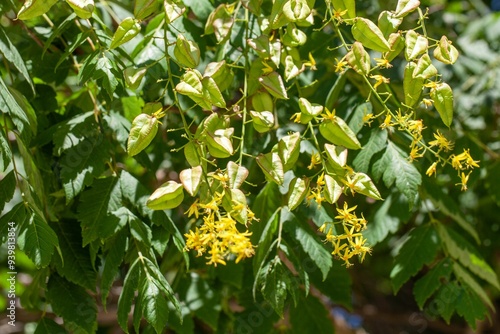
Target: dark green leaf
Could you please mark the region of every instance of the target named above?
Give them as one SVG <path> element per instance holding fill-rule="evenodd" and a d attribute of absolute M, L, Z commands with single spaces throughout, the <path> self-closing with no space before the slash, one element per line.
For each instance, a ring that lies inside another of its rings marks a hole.
<path fill-rule="evenodd" d="M 28 221 L 20 227 L 18 239 L 17 241 L 20 249 L 25 252 L 37 267 L 45 267 L 50 263 L 55 247 L 58 247 L 58 238 L 55 232 L 48 224 L 42 216 L 35 212 L 32 212 Z"/>
<path fill-rule="evenodd" d="M 93 268 L 90 260 L 89 247 L 82 248 L 81 228 L 73 221 L 61 221 L 51 224 L 59 238 L 59 245 L 61 250 L 62 260 L 59 256 L 55 258 L 55 262 L 58 273 L 69 281 L 78 285 L 95 292 L 96 286 L 97 273 Z"/>
<path fill-rule="evenodd" d="M 253 242 L 253 244 L 258 244 L 259 246 L 253 259 L 253 265 L 254 275 L 258 272 L 270 251 L 274 236 L 277 230 L 279 219 L 279 208 L 268 220 L 263 228 L 262 234 L 260 235 L 260 239 Z"/>
<path fill-rule="evenodd" d="M 358 172 L 368 173 L 370 162 L 373 156 L 377 153 L 383 150 L 386 146 L 388 136 L 386 131 L 378 129 L 372 129 L 371 133 L 367 143 L 363 145 L 363 149 L 359 151 L 356 157 L 353 162 L 354 167 Z"/>
<path fill-rule="evenodd" d="M 340 73 L 335 82 L 335 83 L 330 90 L 326 98 L 325 105 L 324 105 L 326 109 L 330 110 L 334 110 L 336 104 L 341 92 L 344 88 L 347 76 L 346 76 L 344 71 L 344 73 Z"/>
<path fill-rule="evenodd" d="M 34 334 L 63 334 L 68 333 L 64 328 L 51 319 L 46 317 L 44 317 L 39 321 L 35 331 Z"/>
<path fill-rule="evenodd" d="M 477 243 L 481 242 L 480 241 L 479 236 L 475 228 L 463 217 L 461 213 L 462 211 L 458 205 L 448 194 L 443 191 L 442 187 L 438 186 L 435 182 L 425 180 L 423 183 L 423 188 L 425 192 L 426 198 L 429 198 L 440 212 L 450 217 L 456 222 L 467 232 L 472 236 Z"/>
<path fill-rule="evenodd" d="M 495 272 L 482 257 L 477 250 L 477 249 L 458 233 L 451 229 L 439 223 L 437 230 L 441 239 L 443 242 L 446 249 L 450 256 L 460 261 L 465 266 L 475 274 L 500 290 L 500 285 L 498 281 L 498 278 Z"/>
<path fill-rule="evenodd" d="M 324 281 L 321 274 L 321 272 L 315 269 L 309 271 L 312 285 L 318 289 L 322 293 L 335 303 L 342 305 L 348 308 L 352 308 L 352 279 L 349 270 L 339 261 L 333 261 L 332 269 L 329 272 L 327 277 Z"/>
<path fill-rule="evenodd" d="M 67 47 L 64 53 L 60 58 L 56 65 L 54 70 L 58 70 L 57 69 L 63 62 L 67 60 L 68 56 L 69 56 L 81 45 L 85 42 L 86 42 L 90 34 L 90 30 L 87 30 L 87 31 L 79 33 L 74 39 L 74 40 L 69 42 Z"/>
<path fill-rule="evenodd" d="M 335 332 L 333 326 L 332 322 L 328 316 L 328 312 L 324 305 L 315 297 L 310 294 L 307 298 L 301 297 L 298 306 L 290 309 L 290 321 L 292 325 L 292 333 L 300 334 L 303 333 L 330 334 Z"/>
<path fill-rule="evenodd" d="M 381 159 L 374 163 L 373 168 L 373 173 L 376 180 L 383 176 L 383 180 L 386 186 L 389 187 L 395 182 L 397 189 L 407 197 L 410 207 L 414 204 L 418 193 L 419 185 L 421 184 L 422 180 L 420 173 L 413 164 L 411 164 L 400 149 L 390 141 L 388 141 L 386 150 Z"/>
<path fill-rule="evenodd" d="M 2 212 L 5 205 L 5 204 L 11 200 L 14 194 L 16 187 L 16 179 L 15 172 L 11 171 L 5 175 L 3 175 L 1 180 L 0 181 L 0 189 L 2 189 L 2 192 L 0 192 L 0 212 Z"/>
<path fill-rule="evenodd" d="M 0 170 L 5 171 L 10 163 L 12 158 L 12 153 L 7 139 L 4 135 L 4 131 L 0 131 L 0 158 L 1 156 L 0 165 Z"/>
<path fill-rule="evenodd" d="M 466 269 L 461 266 L 458 262 L 454 262 L 453 266 L 453 270 L 455 275 L 460 282 L 469 287 L 472 291 L 474 293 L 481 298 L 484 303 L 488 305 L 491 309 L 495 309 L 491 301 L 491 300 L 486 292 L 468 272 Z"/>
<path fill-rule="evenodd" d="M 121 207 L 121 189 L 117 177 L 110 177 L 96 180 L 91 188 L 82 194 L 80 204 L 78 208 L 78 219 L 80 220 L 82 228 L 83 246 L 99 238 L 109 237 L 109 232 L 102 236 L 103 225 L 105 231 L 114 231 L 116 227 L 120 225 L 120 220 L 117 216 L 109 214 Z"/>
<path fill-rule="evenodd" d="M 129 333 L 128 328 L 128 317 L 131 310 L 135 295 L 136 289 L 139 283 L 140 265 L 140 259 L 138 258 L 130 267 L 126 276 L 123 284 L 123 288 L 118 301 L 118 308 L 117 312 L 118 318 L 118 322 L 120 326 L 125 332 L 125 333 Z"/>
<path fill-rule="evenodd" d="M 463 287 L 465 292 L 461 296 L 456 302 L 456 309 L 457 313 L 465 319 L 470 327 L 475 330 L 477 325 L 477 321 L 483 320 L 488 313 L 487 309 L 477 294 L 472 291 L 467 287 Z"/>
<path fill-rule="evenodd" d="M 395 265 L 390 274 L 394 290 L 397 292 L 400 288 L 409 278 L 413 276 L 421 269 L 423 265 L 431 263 L 434 259 L 439 248 L 439 242 L 438 237 L 433 225 L 427 224 L 415 228 L 411 231 L 395 258 Z"/>
<path fill-rule="evenodd" d="M 21 135 L 21 137 L 25 142 L 29 142 L 31 135 L 29 119 L 25 112 L 18 103 L 9 90 L 6 85 L 2 78 L 0 76 L 0 110 L 8 112 L 12 119 L 12 121 Z"/>
<path fill-rule="evenodd" d="M 76 18 L 76 14 L 75 13 L 71 13 L 64 21 L 58 24 L 55 28 L 55 29 L 51 35 L 44 44 L 42 55 L 43 56 L 48 49 L 52 44 L 55 38 L 61 36 L 62 32 L 64 32 L 70 23 L 73 23 L 75 18 Z"/>
<path fill-rule="evenodd" d="M 303 220 L 299 220 L 294 214 L 290 212 L 284 207 L 281 211 L 280 217 L 281 223 L 290 234 L 294 240 L 296 240 L 301 246 L 304 251 L 321 271 L 324 280 L 325 280 L 332 266 L 332 257 L 329 251 L 327 251 L 322 242 L 311 230 L 311 229 Z"/>
<path fill-rule="evenodd" d="M 177 299 L 173 290 L 163 274 L 162 274 L 157 265 L 152 262 L 148 259 L 144 257 L 144 263 L 148 274 L 154 279 L 155 279 L 161 292 L 165 294 L 168 299 L 174 306 L 177 316 L 181 319 L 181 314 L 179 301 Z"/>
<path fill-rule="evenodd" d="M 141 283 L 140 282 L 138 299 L 140 299 L 140 304 L 141 312 L 146 320 L 154 327 L 157 333 L 162 333 L 165 326 L 168 320 L 168 316 L 169 310 L 167 301 L 162 295 L 159 287 L 160 283 L 155 279 L 145 275 Z"/>
<path fill-rule="evenodd" d="M 110 98 L 113 98 L 113 94 L 117 87 L 118 83 L 117 77 L 120 77 L 117 70 L 116 70 L 114 62 L 110 59 L 104 56 L 97 60 L 95 71 L 99 77 L 102 73 L 102 80 L 103 86 Z"/>
<path fill-rule="evenodd" d="M 35 91 L 34 86 L 23 59 L 20 54 L 18 50 L 12 43 L 8 37 L 6 31 L 0 25 L 0 53 L 2 53 L 5 59 L 14 65 L 28 83 L 32 90 L 34 94 Z"/>
<path fill-rule="evenodd" d="M 104 266 L 102 270 L 101 282 L 100 283 L 102 304 L 106 306 L 106 300 L 112 285 L 115 278 L 118 273 L 119 267 L 123 261 L 124 256 L 127 246 L 127 234 L 124 229 L 116 234 L 113 238 L 111 238 L 106 241 L 106 245 L 107 251 L 104 256 Z"/>
<path fill-rule="evenodd" d="M 424 276 L 417 281 L 414 286 L 413 292 L 418 305 L 422 310 L 424 304 L 431 295 L 439 288 L 449 281 L 449 278 L 452 271 L 452 262 L 448 259 L 443 259 L 438 263 Z"/>
<path fill-rule="evenodd" d="M 21 202 L 17 204 L 11 209 L 7 213 L 0 217 L 0 245 L 6 242 L 8 237 L 9 229 L 13 227 L 11 223 L 15 223 L 16 227 L 20 227 L 24 226 L 25 222 L 28 218 L 28 213 L 25 204 Z"/>
<path fill-rule="evenodd" d="M 54 313 L 62 317 L 66 323 L 68 323 L 87 333 L 95 332 L 97 328 L 97 306 L 94 298 L 87 293 L 84 288 L 68 281 L 56 274 L 52 274 L 48 283 L 46 295 Z"/>
<path fill-rule="evenodd" d="M 152 245 L 151 244 L 152 234 L 150 227 L 143 222 L 128 210 L 128 222 L 130 230 L 132 237 L 148 246 Z"/>
<path fill-rule="evenodd" d="M 438 313 L 434 315 L 439 315 L 449 324 L 451 317 L 456 310 L 457 300 L 459 300 L 464 293 L 464 289 L 455 281 L 444 284 L 439 284 L 439 289 L 433 299 L 429 304 L 429 311 Z"/>
<path fill-rule="evenodd" d="M 256 283 L 261 285 L 261 291 L 265 300 L 270 303 L 274 310 L 282 317 L 287 294 L 289 277 L 288 278 L 289 272 L 284 267 L 279 257 L 276 257 L 264 265 L 259 272 L 256 279 Z"/>

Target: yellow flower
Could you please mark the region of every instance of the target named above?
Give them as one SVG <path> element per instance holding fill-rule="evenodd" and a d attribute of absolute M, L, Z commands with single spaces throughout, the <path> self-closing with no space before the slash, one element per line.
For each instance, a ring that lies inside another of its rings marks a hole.
<path fill-rule="evenodd" d="M 311 154 L 311 162 L 309 166 L 307 167 L 310 171 L 311 170 L 317 165 L 321 163 L 321 157 L 319 153 L 318 152 Z"/>
<path fill-rule="evenodd" d="M 431 107 L 433 105 L 433 101 L 432 99 L 428 99 L 424 98 L 423 97 L 422 102 L 424 105 L 426 109 Z"/>
<path fill-rule="evenodd" d="M 411 163 L 412 162 L 417 159 L 422 157 L 424 155 L 420 152 L 423 148 L 422 147 L 418 147 L 415 143 L 415 145 L 412 144 L 411 150 L 409 155 L 409 159 Z"/>
<path fill-rule="evenodd" d="M 466 191 L 467 189 L 467 184 L 469 177 L 471 173 L 470 171 L 466 176 L 464 172 L 462 172 L 461 175 L 461 182 L 456 184 L 457 185 L 461 185 L 461 191 Z"/>
<path fill-rule="evenodd" d="M 342 250 L 347 247 L 347 244 L 345 243 L 341 244 L 341 239 L 337 239 L 336 241 L 332 242 L 333 246 L 334 246 L 334 250 L 332 252 L 333 255 L 339 256 L 341 251 Z"/>
<path fill-rule="evenodd" d="M 299 111 L 298 113 L 294 113 L 290 119 L 291 120 L 295 123 L 301 123 L 301 114 Z"/>
<path fill-rule="evenodd" d="M 374 58 L 378 67 L 383 68 L 391 68 L 392 66 L 388 60 L 384 58 Z"/>
<path fill-rule="evenodd" d="M 391 114 L 388 113 L 385 118 L 383 123 L 380 126 L 380 128 L 385 129 L 395 125 L 391 122 L 392 118 Z"/>
<path fill-rule="evenodd" d="M 189 216 L 187 217 L 191 217 L 194 213 L 196 219 L 198 219 L 199 215 L 198 203 L 198 199 L 197 198 L 189 208 L 187 212 L 185 213 Z"/>
<path fill-rule="evenodd" d="M 439 150 L 449 151 L 453 148 L 454 144 L 450 141 L 445 138 L 440 132 L 438 129 L 433 135 L 435 139 L 435 140 L 429 142 L 430 147 L 436 146 L 440 149 Z"/>
<path fill-rule="evenodd" d="M 375 89 L 379 86 L 384 83 L 389 83 L 390 81 L 391 80 L 381 75 L 373 75 L 369 77 L 372 78 L 376 80 L 376 81 L 373 87 Z"/>
<path fill-rule="evenodd" d="M 352 256 L 353 255 L 349 250 L 347 247 L 344 252 L 344 254 L 339 256 L 341 260 L 343 260 L 346 267 L 349 267 L 353 264 L 349 262 L 349 260 Z"/>
<path fill-rule="evenodd" d="M 357 216 L 354 214 L 350 212 L 354 211 L 357 207 L 358 206 L 354 206 L 350 208 L 349 209 L 347 202 L 344 202 L 343 207 L 343 209 L 336 208 L 336 209 L 339 214 L 339 215 L 335 217 L 335 219 L 339 219 L 343 221 L 344 222 L 354 222 L 357 220 Z"/>
<path fill-rule="evenodd" d="M 341 72 L 343 72 L 345 68 L 348 64 L 346 61 L 342 60 L 339 61 L 339 60 L 335 58 L 336 63 L 335 70 L 336 73 Z"/>
<path fill-rule="evenodd" d="M 363 124 L 369 124 L 367 125 L 371 126 L 372 120 L 375 118 L 373 114 L 371 113 L 367 114 L 365 114 L 362 119 Z"/>
<path fill-rule="evenodd" d="M 435 176 L 436 174 L 436 170 L 437 162 L 435 162 L 427 169 L 426 174 L 426 175 L 430 177 L 431 176 L 434 174 Z"/>

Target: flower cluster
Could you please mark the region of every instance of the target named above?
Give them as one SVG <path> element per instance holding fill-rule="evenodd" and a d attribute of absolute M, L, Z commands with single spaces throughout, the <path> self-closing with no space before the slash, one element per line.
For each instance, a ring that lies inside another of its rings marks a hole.
<path fill-rule="evenodd" d="M 252 234 L 247 230 L 241 232 L 237 225 L 243 226 L 256 219 L 253 212 L 249 209 L 247 205 L 239 200 L 233 199 L 231 195 L 235 192 L 225 188 L 222 192 L 216 192 L 204 203 L 200 203 L 198 199 L 192 204 L 186 213 L 189 217 L 194 216 L 197 220 L 201 215 L 202 219 L 201 226 L 197 227 L 185 234 L 186 240 L 185 250 L 195 250 L 198 257 L 206 254 L 207 264 L 217 266 L 219 263 L 225 265 L 227 260 L 235 258 L 236 263 L 243 259 L 251 257 L 255 254 L 254 248 L 249 238 Z M 216 180 L 224 186 L 227 178 L 221 173 L 211 175 L 213 180 Z"/>
<path fill-rule="evenodd" d="M 319 229 L 321 232 L 326 233 L 326 237 L 325 242 L 330 242 L 335 250 L 331 251 L 333 255 L 343 261 L 347 268 L 353 264 L 349 260 L 354 256 L 358 256 L 360 262 L 362 263 L 367 253 L 371 255 L 371 248 L 367 245 L 366 241 L 361 232 L 366 229 L 367 220 L 362 215 L 359 219 L 354 211 L 357 206 L 349 207 L 345 201 L 342 208 L 337 208 L 338 215 L 335 217 L 338 221 L 331 223 L 324 223 Z M 340 234 L 335 224 L 341 224 L 342 226 Z"/>

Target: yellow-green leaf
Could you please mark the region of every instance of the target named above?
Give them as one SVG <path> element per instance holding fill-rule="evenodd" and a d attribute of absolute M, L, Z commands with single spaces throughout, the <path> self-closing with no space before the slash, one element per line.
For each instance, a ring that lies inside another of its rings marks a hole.
<path fill-rule="evenodd" d="M 451 124 L 453 117 L 453 93 L 451 88 L 448 84 L 444 83 L 439 83 L 436 88 L 431 89 L 430 95 L 433 102 L 434 106 L 438 112 L 444 124 L 449 127 Z"/>
<path fill-rule="evenodd" d="M 184 67 L 190 68 L 194 68 L 199 65 L 200 59 L 200 51 L 198 45 L 193 41 L 187 40 L 181 33 L 177 37 L 176 44 L 174 48 L 174 55 L 179 64 Z"/>
<path fill-rule="evenodd" d="M 361 43 L 357 41 L 357 42 L 353 43 L 351 50 L 347 53 L 345 57 L 350 66 L 357 72 L 364 75 L 368 75 L 371 67 L 370 56 L 366 51 Z"/>
<path fill-rule="evenodd" d="M 168 181 L 163 184 L 157 189 L 153 193 L 148 199 L 146 204 L 150 209 L 155 210 L 162 210 L 175 208 L 181 204 L 184 198 L 183 185 L 174 181 Z"/>
<path fill-rule="evenodd" d="M 74 11 L 78 17 L 82 18 L 83 19 L 88 19 L 92 17 L 92 13 L 94 9 L 94 1 L 92 0 L 66 0 L 66 1 Z"/>
<path fill-rule="evenodd" d="M 131 156 L 138 154 L 148 146 L 156 135 L 158 128 L 158 120 L 153 116 L 143 113 L 136 117 L 133 121 L 128 140 L 127 147 L 127 153 Z"/>
<path fill-rule="evenodd" d="M 284 181 L 284 175 L 283 164 L 278 154 L 274 152 L 270 152 L 266 154 L 261 154 L 256 157 L 257 163 L 264 173 L 266 177 L 273 181 L 279 185 L 282 185 Z"/>
<path fill-rule="evenodd" d="M 420 55 L 427 51 L 428 47 L 428 42 L 427 38 L 418 34 L 414 30 L 410 30 L 406 33 L 405 40 L 406 47 L 405 54 L 406 60 L 409 61 L 416 59 Z"/>
<path fill-rule="evenodd" d="M 58 2 L 58 0 L 26 0 L 25 2 L 17 14 L 17 18 L 21 20 L 27 20 L 44 14 L 49 11 L 54 4 Z"/>
<path fill-rule="evenodd" d="M 191 196 L 195 196 L 199 189 L 202 179 L 203 171 L 201 166 L 197 166 L 189 169 L 185 169 L 180 172 L 179 177 L 182 184 L 184 188 Z"/>
<path fill-rule="evenodd" d="M 446 36 L 442 36 L 442 37 L 439 42 L 437 47 L 434 50 L 433 54 L 436 59 L 446 64 L 451 64 L 455 63 L 458 58 L 459 54 L 458 50 L 451 43 Z"/>
<path fill-rule="evenodd" d="M 319 127 L 319 130 L 322 136 L 330 142 L 336 145 L 340 145 L 350 149 L 356 150 L 361 148 L 361 145 L 356 137 L 355 133 L 350 129 L 343 119 L 335 116 L 334 120 L 329 120 L 327 119 L 322 122 Z"/>
<path fill-rule="evenodd" d="M 301 178 L 294 178 L 290 183 L 288 193 L 288 206 L 290 211 L 291 211 L 298 207 L 303 201 L 308 191 L 308 183 L 309 183 L 307 179 L 305 180 Z"/>
<path fill-rule="evenodd" d="M 352 27 L 352 31 L 353 37 L 365 47 L 376 51 L 383 52 L 387 52 L 391 50 L 391 48 L 388 42 L 385 38 L 382 32 L 373 22 L 368 19 L 364 18 L 357 18 L 355 22 Z"/>
<path fill-rule="evenodd" d="M 141 27 L 138 20 L 137 20 L 132 17 L 128 17 L 121 22 L 112 38 L 110 49 L 113 49 L 129 41 L 141 32 Z"/>
<path fill-rule="evenodd" d="M 134 10 L 134 14 L 135 18 L 139 20 L 143 20 L 154 13 L 158 8 L 158 1 L 156 0 L 135 0 Z"/>

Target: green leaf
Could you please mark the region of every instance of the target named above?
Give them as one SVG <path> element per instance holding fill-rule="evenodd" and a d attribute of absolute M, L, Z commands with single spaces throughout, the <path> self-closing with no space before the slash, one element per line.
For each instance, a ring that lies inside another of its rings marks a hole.
<path fill-rule="evenodd" d="M 322 136 L 330 142 L 336 145 L 344 146 L 349 149 L 356 150 L 360 149 L 361 146 L 355 134 L 349 127 L 342 118 L 335 116 L 333 120 L 329 120 L 325 119 L 319 126 L 319 130 Z"/>
<path fill-rule="evenodd" d="M 77 217 L 81 223 L 83 240 L 82 245 L 85 246 L 95 240 L 101 238 L 105 238 L 109 236 L 108 232 L 103 233 L 103 227 L 105 231 L 114 231 L 116 227 L 120 224 L 119 218 L 110 213 L 121 208 L 121 189 L 116 176 L 96 180 L 91 188 L 83 193 L 78 208 L 78 213 Z"/>
<path fill-rule="evenodd" d="M 408 279 L 413 276 L 426 264 L 432 263 L 439 249 L 439 242 L 438 237 L 433 225 L 427 224 L 415 228 L 411 231 L 395 258 L 395 265 L 392 270 L 390 275 L 393 287 L 396 293 Z"/>
<path fill-rule="evenodd" d="M 453 281 L 446 284 L 441 284 L 438 291 L 433 299 L 429 304 L 429 311 L 431 310 L 438 313 L 449 325 L 450 320 L 456 309 L 457 302 L 461 297 L 464 293 L 464 288 L 460 286 L 457 281 Z"/>
<path fill-rule="evenodd" d="M 8 140 L 5 138 L 4 133 L 3 131 L 0 131 L 0 158 L 1 156 L 0 165 L 0 170 L 1 170 L 5 171 L 10 163 L 12 158 L 12 153 L 9 144 Z"/>
<path fill-rule="evenodd" d="M 157 285 L 160 291 L 165 294 L 167 298 L 174 306 L 178 318 L 181 318 L 181 310 L 179 302 L 177 299 L 173 290 L 163 274 L 161 272 L 157 265 L 152 262 L 147 258 L 143 259 L 145 266 L 146 270 L 150 277 L 155 281 L 155 285 Z"/>
<path fill-rule="evenodd" d="M 407 197 L 410 207 L 414 204 L 417 196 L 419 187 L 422 181 L 421 175 L 414 165 L 409 162 L 402 151 L 394 144 L 390 141 L 388 141 L 386 150 L 381 159 L 374 163 L 373 168 L 373 175 L 377 181 L 382 175 L 384 183 L 387 187 L 391 187 L 395 183 L 397 189 Z"/>
<path fill-rule="evenodd" d="M 20 54 L 18 50 L 12 43 L 8 37 L 6 32 L 3 27 L 0 26 L 0 52 L 6 60 L 14 65 L 16 69 L 20 72 L 26 81 L 30 86 L 34 94 L 35 90 L 34 85 L 30 76 L 27 68 L 23 59 Z"/>
<path fill-rule="evenodd" d="M 155 329 L 157 333 L 162 333 L 167 323 L 169 310 L 167 301 L 161 293 L 158 282 L 153 278 L 152 278 L 145 275 L 139 286 L 138 302 L 136 307 L 140 307 L 142 314 L 148 323 L 150 323 Z"/>
<path fill-rule="evenodd" d="M 339 261 L 333 261 L 332 269 L 330 270 L 326 279 L 323 279 L 319 270 L 311 270 L 309 273 L 313 286 L 326 296 L 333 302 L 342 305 L 347 308 L 352 308 L 352 281 L 350 271 Z"/>
<path fill-rule="evenodd" d="M 137 0 L 135 1 L 134 10 L 134 14 L 135 18 L 139 20 L 143 20 L 151 15 L 155 13 L 155 12 L 158 8 L 158 1 L 156 0 Z"/>
<path fill-rule="evenodd" d="M 104 266 L 102 270 L 102 274 L 100 283 L 101 297 L 102 304 L 106 306 L 106 300 L 109 294 L 109 292 L 117 274 L 118 274 L 119 267 L 123 261 L 123 258 L 126 250 L 127 244 L 127 234 L 124 229 L 114 236 L 106 241 L 105 247 L 108 249 L 104 256 Z"/>
<path fill-rule="evenodd" d="M 484 289 L 477 282 L 458 262 L 453 262 L 453 271 L 458 280 L 463 283 L 471 289 L 473 293 L 474 293 L 487 305 L 492 309 L 495 309 L 488 295 Z"/>
<path fill-rule="evenodd" d="M 129 41 L 141 32 L 141 26 L 138 20 L 131 17 L 127 17 L 121 22 L 113 36 L 111 43 L 109 48 L 112 49 L 116 48 L 121 45 Z"/>
<path fill-rule="evenodd" d="M 332 257 L 329 251 L 324 246 L 323 242 L 312 232 L 310 227 L 302 220 L 299 219 L 285 207 L 281 211 L 280 219 L 286 230 L 290 233 L 291 237 L 299 243 L 304 251 L 320 270 L 323 276 L 323 280 L 325 280 L 332 266 Z"/>
<path fill-rule="evenodd" d="M 352 27 L 352 32 L 353 36 L 358 42 L 362 43 L 364 47 L 371 49 L 375 51 L 383 52 L 387 52 L 391 50 L 391 48 L 389 44 L 385 38 L 382 32 L 373 22 L 366 18 L 358 17 Z"/>
<path fill-rule="evenodd" d="M 356 41 L 352 46 L 351 50 L 346 54 L 345 59 L 354 70 L 358 73 L 364 75 L 368 75 L 371 67 L 371 60 L 370 56 L 364 48 L 360 42 Z"/>
<path fill-rule="evenodd" d="M 260 284 L 262 293 L 264 298 L 280 316 L 282 316 L 287 295 L 287 291 L 289 288 L 289 279 L 287 271 L 278 256 L 277 256 L 262 267 L 257 276 L 256 283 Z"/>
<path fill-rule="evenodd" d="M 356 157 L 353 161 L 353 165 L 356 170 L 364 173 L 368 173 L 370 162 L 373 156 L 377 153 L 383 150 L 386 146 L 388 136 L 388 132 L 380 129 L 373 129 L 370 134 L 370 136 L 367 143 L 363 145 L 363 149 L 359 151 Z"/>
<path fill-rule="evenodd" d="M 436 208 L 442 213 L 448 216 L 454 220 L 463 229 L 470 235 L 473 237 L 476 243 L 480 243 L 479 234 L 469 221 L 468 221 L 462 216 L 461 211 L 462 211 L 456 202 L 447 193 L 443 191 L 442 187 L 439 187 L 434 181 L 430 180 L 424 179 L 423 185 L 423 189 L 425 194 L 425 198 L 430 199 Z"/>
<path fill-rule="evenodd" d="M 328 312 L 323 303 L 318 300 L 316 296 L 310 295 L 306 298 L 301 296 L 298 307 L 290 308 L 290 321 L 292 325 L 292 329 L 291 333 L 298 334 L 305 333 L 328 334 L 335 333 L 332 322 L 329 317 Z"/>
<path fill-rule="evenodd" d="M 457 313 L 465 319 L 470 327 L 475 330 L 476 328 L 477 321 L 484 320 L 489 313 L 488 309 L 485 306 L 477 294 L 472 291 L 468 288 L 464 286 L 464 292 L 456 302 L 456 309 Z"/>
<path fill-rule="evenodd" d="M 270 94 L 279 99 L 288 99 L 287 92 L 282 80 L 281 76 L 276 72 L 272 72 L 264 76 L 259 77 L 259 82 Z"/>
<path fill-rule="evenodd" d="M 282 185 L 284 181 L 284 175 L 283 164 L 280 157 L 278 153 L 270 152 L 266 154 L 261 154 L 256 157 L 256 161 L 259 166 L 267 178 L 268 178 L 277 184 Z"/>
<path fill-rule="evenodd" d="M 171 209 L 175 208 L 181 204 L 184 198 L 184 193 L 182 184 L 178 183 L 174 181 L 168 181 L 163 184 L 151 194 L 147 201 L 147 205 L 150 209 L 155 210 L 162 210 Z"/>
<path fill-rule="evenodd" d="M 339 98 L 340 94 L 344 88 L 347 77 L 344 72 L 339 74 L 334 84 L 331 88 L 326 98 L 325 102 L 324 107 L 329 110 L 334 110 L 337 102 Z"/>
<path fill-rule="evenodd" d="M 16 178 L 14 170 L 13 170 L 6 174 L 1 176 L 3 177 L 0 181 L 0 189 L 2 189 L 2 192 L 0 194 L 0 212 L 2 212 L 5 205 L 7 203 L 11 200 L 14 194 L 16 187 Z"/>
<path fill-rule="evenodd" d="M 90 31 L 86 31 L 76 35 L 73 41 L 68 42 L 68 44 L 63 55 L 60 57 L 55 67 L 54 71 L 58 69 L 58 68 L 63 62 L 67 61 L 68 57 L 80 46 L 84 43 L 87 42 L 87 38 L 89 37 L 90 33 Z"/>
<path fill-rule="evenodd" d="M 61 334 L 68 333 L 65 328 L 56 323 L 55 321 L 49 318 L 45 317 L 43 317 L 38 323 L 35 331 L 34 334 Z"/>
<path fill-rule="evenodd" d="M 97 306 L 94 298 L 87 293 L 84 288 L 68 281 L 56 274 L 52 274 L 47 285 L 46 297 L 50 303 L 54 313 L 62 317 L 65 322 L 70 324 L 87 333 L 95 332 L 97 329 Z"/>
<path fill-rule="evenodd" d="M 453 119 L 453 92 L 451 88 L 448 84 L 444 83 L 439 83 L 436 88 L 431 89 L 430 95 L 433 101 L 434 106 L 438 112 L 444 124 L 449 128 Z"/>
<path fill-rule="evenodd" d="M 428 273 L 417 281 L 415 282 L 413 290 L 414 295 L 418 305 L 420 309 L 422 309 L 426 301 L 431 297 L 433 293 L 441 287 L 445 286 L 444 283 L 448 282 L 452 271 L 452 262 L 448 259 L 443 259 L 430 269 Z"/>
<path fill-rule="evenodd" d="M 95 292 L 96 287 L 97 273 L 93 268 L 90 258 L 89 247 L 82 248 L 82 242 L 81 231 L 74 221 L 67 222 L 62 221 L 51 224 L 58 236 L 62 258 L 58 257 L 55 258 L 55 263 L 58 273 L 69 281 L 79 285 L 87 289 Z"/>
<path fill-rule="evenodd" d="M 48 224 L 42 216 L 35 212 L 32 212 L 28 221 L 27 221 L 20 227 L 17 241 L 19 246 L 19 249 L 25 252 L 26 254 L 38 268 L 47 266 L 50 262 L 55 248 L 59 244 L 57 235 L 54 231 Z"/>
<path fill-rule="evenodd" d="M 154 116 L 142 113 L 134 118 L 130 131 L 130 133 L 127 144 L 127 152 L 130 156 L 134 156 L 138 154 L 146 148 L 156 136 L 158 129 L 158 119 Z"/>
<path fill-rule="evenodd" d="M 17 19 L 24 20 L 28 20 L 35 17 L 42 15 L 49 11 L 50 9 L 58 0 L 26 0 L 25 2 L 19 11 L 17 15 Z"/>
<path fill-rule="evenodd" d="M 266 222 L 260 235 L 258 242 L 253 242 L 253 244 L 258 244 L 259 246 L 253 259 L 253 269 L 255 276 L 257 273 L 262 266 L 265 260 L 272 249 L 273 238 L 276 233 L 280 217 L 278 208 Z"/>
<path fill-rule="evenodd" d="M 64 122 L 59 123 L 56 127 L 53 133 L 54 155 L 59 156 L 66 150 L 77 145 L 83 141 L 88 137 L 90 137 L 94 135 L 96 125 L 93 111 L 77 115 Z"/>
<path fill-rule="evenodd" d="M 410 216 L 411 212 L 407 208 L 407 202 L 402 195 L 391 194 L 385 199 L 381 206 L 377 208 L 373 218 L 369 220 L 370 224 L 369 228 L 362 233 L 367 239 L 369 244 L 372 246 L 384 240 L 391 233 L 396 233 L 399 227 L 401 222 L 405 222 Z"/>
<path fill-rule="evenodd" d="M 142 243 L 148 246 L 152 245 L 151 244 L 152 236 L 151 228 L 134 215 L 128 209 L 128 222 L 130 229 L 130 233 L 133 238 Z"/>
<path fill-rule="evenodd" d="M 93 179 L 98 177 L 105 171 L 105 164 L 110 158 L 108 151 L 109 143 L 102 134 L 97 136 L 89 137 L 67 150 L 65 152 L 61 159 L 61 178 L 63 182 L 63 186 L 66 196 L 66 203 L 68 203 L 83 190 L 85 186 L 90 185 L 93 181 Z"/>
<path fill-rule="evenodd" d="M 0 217 L 0 244 L 4 244 L 7 240 L 9 231 L 13 226 L 9 223 L 15 222 L 16 226 L 24 226 L 25 222 L 28 217 L 26 208 L 25 203 L 21 202 L 17 204 L 6 213 Z"/>
<path fill-rule="evenodd" d="M 83 19 L 88 19 L 92 17 L 92 13 L 94 9 L 94 1 L 92 0 L 66 0 L 66 1 L 78 16 L 79 17 Z"/>
<path fill-rule="evenodd" d="M 98 59 L 96 65 L 95 69 L 97 77 L 102 77 L 102 85 L 108 94 L 110 98 L 113 98 L 113 94 L 116 89 L 118 85 L 118 81 L 116 78 L 120 76 L 117 71 L 115 67 L 116 67 L 113 61 L 107 57 L 103 56 Z"/>
<path fill-rule="evenodd" d="M 117 312 L 118 322 L 120 326 L 124 331 L 125 333 L 129 333 L 128 328 L 128 317 L 131 310 L 135 295 L 136 288 L 139 283 L 140 266 L 139 264 L 140 260 L 138 257 L 130 267 L 126 276 L 123 284 L 123 288 L 118 301 L 118 308 Z"/>
<path fill-rule="evenodd" d="M 28 117 L 25 112 L 21 107 L 9 90 L 5 84 L 2 78 L 0 76 L 0 110 L 8 112 L 12 119 L 12 121 L 21 135 L 21 138 L 26 142 L 24 143 L 28 143 L 31 137 L 30 122 Z"/>
<path fill-rule="evenodd" d="M 452 229 L 440 224 L 438 226 L 438 232 L 441 239 L 450 256 L 458 260 L 472 272 L 498 289 L 500 289 L 498 278 L 495 272 L 480 255 L 476 248 L 472 246 L 469 242 L 458 233 Z"/>

